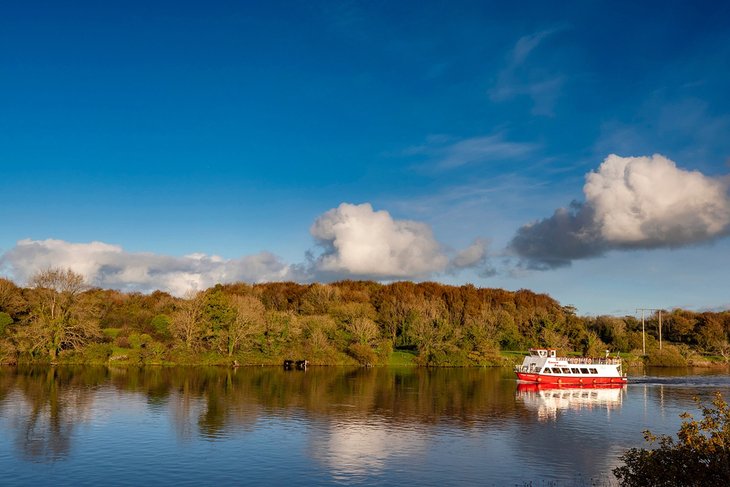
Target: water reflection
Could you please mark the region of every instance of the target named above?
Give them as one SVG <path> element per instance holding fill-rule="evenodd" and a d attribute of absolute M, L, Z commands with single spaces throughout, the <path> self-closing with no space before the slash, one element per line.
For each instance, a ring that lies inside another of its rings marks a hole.
<path fill-rule="evenodd" d="M 339 481 L 352 481 L 381 473 L 386 469 L 388 463 L 413 456 L 424 455 L 427 439 L 413 429 L 403 429 L 395 431 L 376 418 L 367 424 L 334 424 L 311 435 L 310 446 L 311 456 L 331 472 L 333 478 Z"/>
<path fill-rule="evenodd" d="M 597 409 L 605 410 L 607 413 L 613 410 L 620 409 L 625 395 L 627 386 L 618 384 L 593 387 L 589 386 L 578 388 L 562 387 L 555 385 L 530 384 L 520 383 L 517 387 L 517 396 L 528 409 L 535 411 L 540 421 L 556 421 L 560 411 L 570 410 Z"/>
<path fill-rule="evenodd" d="M 166 413 L 174 424 L 178 438 L 184 440 L 199 436 L 212 441 L 229 437 L 237 431 L 250 429 L 263 417 L 289 418 L 298 415 L 325 419 L 334 425 L 366 425 L 358 430 L 340 430 L 329 440 L 334 444 L 354 440 L 358 435 L 377 445 L 380 433 L 396 424 L 458 424 L 464 427 L 478 427 L 501 421 L 515 410 L 513 392 L 503 384 L 505 372 L 500 370 L 466 369 L 431 370 L 410 368 L 402 369 L 385 369 L 311 368 L 305 372 L 289 372 L 274 368 L 130 368 L 48 367 L 50 368 L 0 368 L 0 413 L 13 418 L 12 424 L 18 439 L 18 446 L 32 456 L 55 458 L 68 452 L 74 426 L 89 419 L 97 392 L 108 390 L 143 398 L 150 413 Z M 373 428 L 373 418 L 377 418 L 377 428 Z"/>
<path fill-rule="evenodd" d="M 613 388 L 550 389 L 516 383 L 510 369 L 387 369 L 310 368 L 306 372 L 267 368 L 106 368 L 74 367 L 0 368 L 0 469 L 21 485 L 45 484 L 53 477 L 55 485 L 96 484 L 117 476 L 131 484 L 234 484 L 243 477 L 255 484 L 403 483 L 424 485 L 462 484 L 543 484 L 552 480 L 584 485 L 589 477 L 609 473 L 623 450 L 644 444 L 640 432 L 647 428 L 659 434 L 676 432 L 681 411 L 696 409 L 693 396 L 709 397 L 717 389 L 730 398 L 730 379 L 727 374 L 685 375 L 634 375 L 628 386 Z"/>
<path fill-rule="evenodd" d="M 74 430 L 77 426 L 90 420 L 94 396 L 94 391 L 86 387 L 88 379 L 97 376 L 99 369 L 89 369 L 85 375 L 81 376 L 72 369 L 40 368 L 28 368 L 24 373 L 8 377 L 5 373 L 1 375 L 0 388 L 0 407 L 14 427 L 15 435 L 14 443 L 17 451 L 27 458 L 42 461 L 52 461 L 60 459 L 68 455 L 71 448 L 71 440 Z M 5 403 L 14 406 L 11 408 L 1 407 Z"/>

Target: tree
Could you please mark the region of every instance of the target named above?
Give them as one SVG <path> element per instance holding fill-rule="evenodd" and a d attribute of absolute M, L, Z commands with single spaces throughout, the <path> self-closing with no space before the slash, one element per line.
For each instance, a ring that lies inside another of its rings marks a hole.
<path fill-rule="evenodd" d="M 91 301 L 82 295 L 86 287 L 82 276 L 69 269 L 50 268 L 37 273 L 29 280 L 32 287 L 30 328 L 25 330 L 34 338 L 34 343 L 30 348 L 31 353 L 41 350 L 47 352 L 51 360 L 55 361 L 63 349 L 78 349 L 92 339 L 100 335 L 98 315 Z"/>
<path fill-rule="evenodd" d="M 657 438 L 648 431 L 643 432 L 645 439 L 651 443 L 658 443 L 658 448 L 649 450 L 632 448 L 619 458 L 626 464 L 612 471 L 623 487 L 640 487 L 659 486 L 676 487 L 730 485 L 730 408 L 719 392 L 716 392 L 710 408 L 699 404 L 704 418 L 697 422 L 690 413 L 682 413 L 683 422 L 677 435 L 677 441 L 666 435 Z"/>
<path fill-rule="evenodd" d="M 229 358 L 234 352 L 234 351 L 251 338 L 263 332 L 265 310 L 263 304 L 258 298 L 251 296 L 242 296 L 236 295 L 231 298 L 231 305 L 234 312 L 234 317 L 229 323 L 227 331 L 227 350 Z"/>
<path fill-rule="evenodd" d="M 183 342 L 189 351 L 197 347 L 204 331 L 203 313 L 204 301 L 204 293 L 199 292 L 188 294 L 187 298 L 176 311 L 172 316 L 171 331 L 176 338 Z"/>
<path fill-rule="evenodd" d="M 346 328 L 350 333 L 356 343 L 363 345 L 368 345 L 379 337 L 379 329 L 376 323 L 372 320 L 366 317 L 356 317 L 348 323 L 346 323 Z"/>
<path fill-rule="evenodd" d="M 21 311 L 26 304 L 23 299 L 21 289 L 16 286 L 13 282 L 7 279 L 0 278 L 0 311 L 5 312 L 12 316 Z"/>

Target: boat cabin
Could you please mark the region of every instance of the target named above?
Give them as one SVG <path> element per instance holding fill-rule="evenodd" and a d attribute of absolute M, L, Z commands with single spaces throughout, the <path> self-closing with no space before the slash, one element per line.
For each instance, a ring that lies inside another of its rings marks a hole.
<path fill-rule="evenodd" d="M 530 349 L 529 351 L 531 356 L 546 357 L 555 358 L 556 356 L 556 350 L 554 349 Z"/>

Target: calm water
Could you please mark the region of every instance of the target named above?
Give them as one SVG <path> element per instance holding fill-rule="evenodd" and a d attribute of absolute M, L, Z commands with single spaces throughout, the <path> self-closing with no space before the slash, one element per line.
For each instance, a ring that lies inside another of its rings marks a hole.
<path fill-rule="evenodd" d="M 697 411 L 692 396 L 707 398 L 717 389 L 730 399 L 730 377 L 725 373 L 687 370 L 635 372 L 629 385 L 620 389 L 538 390 L 519 388 L 509 369 L 379 369 L 311 368 L 305 372 L 266 368 L 162 368 L 127 369 L 59 368 L 0 368 L 0 485 L 330 485 L 334 484 L 403 485 L 578 485 L 615 482 L 610 471 L 625 448 L 643 445 L 641 431 L 648 428 L 657 433 L 676 433 L 682 411 Z"/>

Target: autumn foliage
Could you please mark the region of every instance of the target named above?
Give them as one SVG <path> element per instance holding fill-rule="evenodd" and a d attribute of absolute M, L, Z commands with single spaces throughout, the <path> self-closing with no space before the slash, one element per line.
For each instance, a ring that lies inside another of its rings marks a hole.
<path fill-rule="evenodd" d="M 278 363 L 284 358 L 306 357 L 310 362 L 324 364 L 386 365 L 393 350 L 410 353 L 417 364 L 458 366 L 502 364 L 501 350 L 522 350 L 534 346 L 550 346 L 564 353 L 603 354 L 606 349 L 625 352 L 642 351 L 641 323 L 633 317 L 579 317 L 571 306 L 564 306 L 547 295 L 524 290 L 513 291 L 476 287 L 472 285 L 452 286 L 431 282 L 398 282 L 385 284 L 369 281 L 342 281 L 329 284 L 281 282 L 257 284 L 239 283 L 220 285 L 179 298 L 160 291 L 149 294 L 132 293 L 88 287 L 72 270 L 49 269 L 36 274 L 26 288 L 0 278 L 0 362 L 51 361 L 158 363 Z M 647 353 L 657 361 L 691 361 L 704 354 L 714 354 L 718 360 L 730 360 L 730 313 L 696 313 L 676 309 L 663 315 L 664 348 L 659 354 L 657 321 L 655 316 L 647 318 Z"/>
<path fill-rule="evenodd" d="M 702 420 L 697 420 L 689 413 L 682 413 L 683 422 L 675 439 L 666 435 L 657 438 L 648 431 L 644 432 L 645 440 L 658 446 L 653 449 L 630 449 L 621 458 L 624 464 L 613 471 L 622 486 L 629 487 L 645 487 L 656 486 L 677 487 L 730 485 L 730 408 L 718 391 L 715 396 L 711 406 L 701 406 Z"/>

